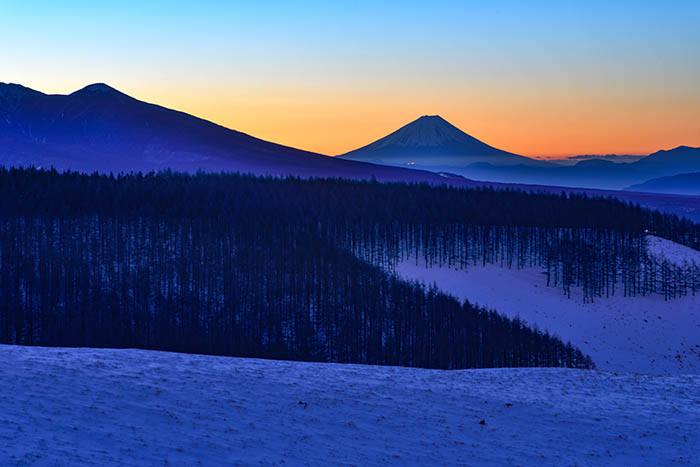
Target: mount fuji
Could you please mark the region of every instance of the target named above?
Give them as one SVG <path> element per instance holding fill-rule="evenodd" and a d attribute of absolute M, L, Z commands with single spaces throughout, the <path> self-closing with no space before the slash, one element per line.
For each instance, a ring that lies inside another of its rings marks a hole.
<path fill-rule="evenodd" d="M 511 166 L 520 165 L 538 167 L 548 166 L 552 164 L 497 149 L 467 134 L 438 115 L 425 115 L 406 125 L 385 137 L 363 147 L 338 156 L 342 159 L 398 166 L 411 166 L 435 170 L 441 170 L 452 167 L 462 168 L 475 163 L 486 163 L 496 166 Z"/>

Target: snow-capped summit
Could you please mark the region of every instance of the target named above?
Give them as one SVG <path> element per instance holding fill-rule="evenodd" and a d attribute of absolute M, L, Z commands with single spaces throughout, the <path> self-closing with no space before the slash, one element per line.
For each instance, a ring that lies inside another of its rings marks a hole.
<path fill-rule="evenodd" d="M 89 85 L 88 85 L 81 89 L 74 92 L 70 95 L 78 95 L 82 94 L 85 95 L 89 95 L 110 94 L 108 93 L 117 94 L 122 94 L 121 92 L 104 83 L 94 83 Z"/>
<path fill-rule="evenodd" d="M 339 156 L 351 160 L 402 166 L 456 168 L 479 162 L 484 162 L 496 165 L 542 165 L 542 162 L 507 152 L 491 146 L 469 135 L 453 125 L 439 115 L 424 115 L 383 138 L 363 147 Z"/>
<path fill-rule="evenodd" d="M 462 142 L 472 143 L 476 140 L 452 125 L 439 115 L 425 115 L 412 122 L 386 137 L 379 140 L 371 145 L 376 149 L 387 146 L 394 145 L 405 147 L 436 147 L 449 142 Z"/>

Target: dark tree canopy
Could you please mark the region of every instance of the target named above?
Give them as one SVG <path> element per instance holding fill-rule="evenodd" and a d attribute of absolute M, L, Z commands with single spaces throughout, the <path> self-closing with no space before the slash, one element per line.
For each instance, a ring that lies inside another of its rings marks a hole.
<path fill-rule="evenodd" d="M 194 176 L 172 173 L 105 176 L 26 169 L 0 169 L 0 341 L 36 345 L 134 347 L 239 356 L 447 368 L 518 366 L 591 367 L 592 361 L 573 346 L 516 321 L 398 278 L 386 272 L 402 258 L 414 254 L 429 263 L 470 265 L 497 262 L 509 267 L 541 266 L 554 286 L 582 286 L 590 299 L 615 292 L 616 286 L 629 294 L 664 292 L 668 297 L 696 292 L 700 278 L 692 272 L 657 264 L 645 254 L 644 235 L 649 232 L 698 249 L 700 228 L 688 221 L 612 200 L 566 195 L 334 180 L 275 179 L 233 174 L 198 174 Z"/>

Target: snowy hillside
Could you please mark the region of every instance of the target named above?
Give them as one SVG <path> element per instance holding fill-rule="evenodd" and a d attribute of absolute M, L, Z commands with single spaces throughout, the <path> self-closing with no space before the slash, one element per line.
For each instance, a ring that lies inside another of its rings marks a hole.
<path fill-rule="evenodd" d="M 440 465 L 444 464 L 495 465 L 665 465 L 671 463 L 698 465 L 700 457 L 700 376 L 649 376 L 567 369 L 512 369 L 447 371 L 386 367 L 270 361 L 129 350 L 60 349 L 0 346 L 0 458 L 12 465 L 192 465 L 273 464 Z"/>
<path fill-rule="evenodd" d="M 646 238 L 648 252 L 659 261 L 665 260 L 674 265 L 681 266 L 696 264 L 700 265 L 700 251 L 696 250 L 659 237 L 648 235 Z"/>
<path fill-rule="evenodd" d="M 413 259 L 399 263 L 396 273 L 406 279 L 437 285 L 439 289 L 462 300 L 467 300 L 497 311 L 509 317 L 519 317 L 531 325 L 558 335 L 565 341 L 570 341 L 591 357 L 599 369 L 648 373 L 700 373 L 700 294 L 667 301 L 660 295 L 630 298 L 619 295 L 608 298 L 597 298 L 594 303 L 584 303 L 580 290 L 572 289 L 572 298 L 566 297 L 560 288 L 546 287 L 546 278 L 539 269 L 507 269 L 497 265 L 475 266 L 463 271 L 447 267 L 426 268 L 423 262 Z M 650 249 L 674 262 L 692 259 L 690 252 L 697 252 L 665 240 L 661 242 L 651 238 Z"/>

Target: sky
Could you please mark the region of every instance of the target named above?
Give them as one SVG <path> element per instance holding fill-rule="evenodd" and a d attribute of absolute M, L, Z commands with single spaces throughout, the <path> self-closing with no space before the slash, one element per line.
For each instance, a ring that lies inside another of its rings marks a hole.
<path fill-rule="evenodd" d="M 529 156 L 558 156 L 578 154 L 643 154 L 680 145 L 700 146 L 700 1 L 686 1 L 418 1 L 345 1 L 341 2 L 261 1 L 121 1 L 117 2 L 0 0 L 0 82 L 15 82 L 48 93 L 70 93 L 91 83 L 103 82 L 142 100 L 181 110 L 264 139 L 333 156 L 370 143 L 422 115 L 438 114 L 473 136 L 502 149 Z"/>

